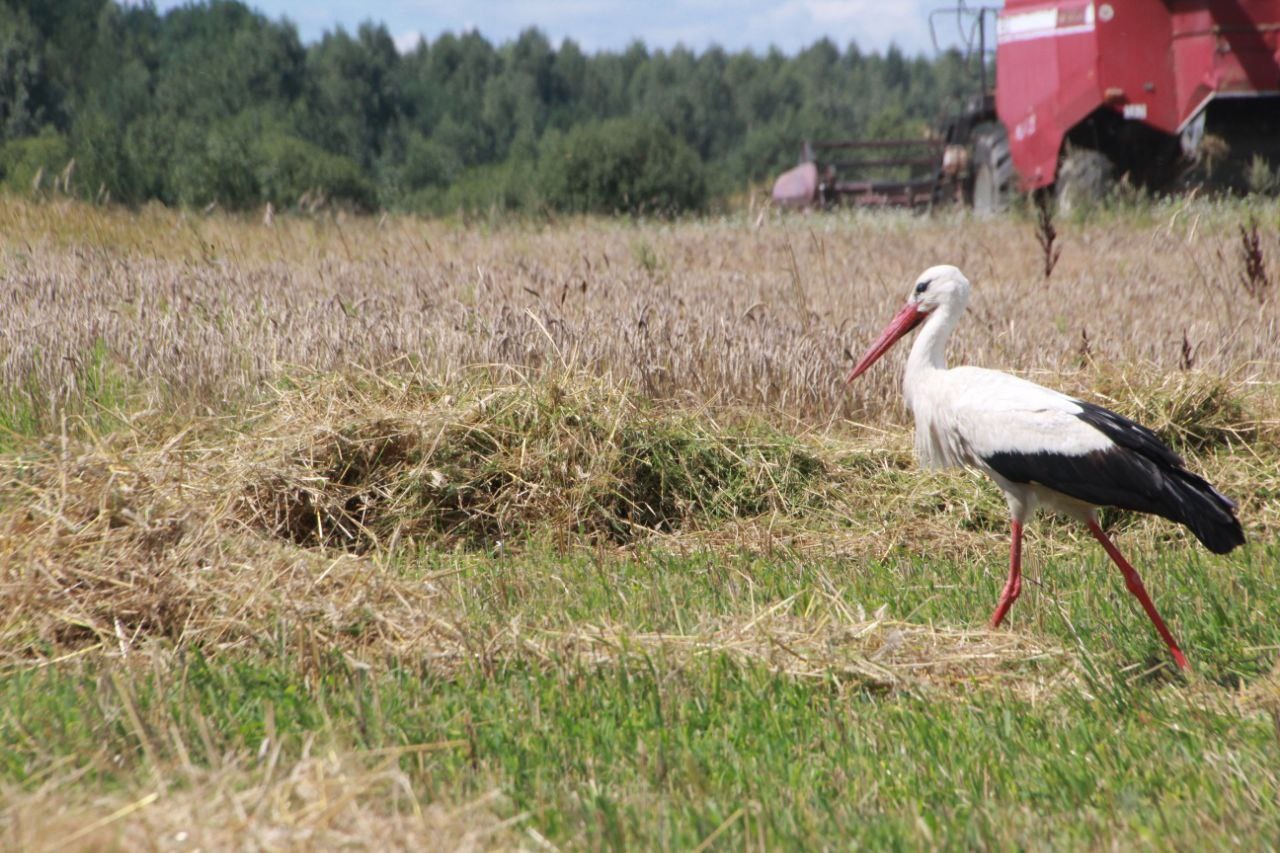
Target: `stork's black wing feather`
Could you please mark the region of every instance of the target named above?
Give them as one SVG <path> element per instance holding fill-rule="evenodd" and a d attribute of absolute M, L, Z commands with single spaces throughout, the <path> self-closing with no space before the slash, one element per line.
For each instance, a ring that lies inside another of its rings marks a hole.
<path fill-rule="evenodd" d="M 1185 462 L 1150 429 L 1115 412 L 1092 403 L 1076 400 L 1082 411 L 1077 417 L 1100 431 L 1119 446 L 1131 450 L 1160 464 L 1185 468 Z"/>
<path fill-rule="evenodd" d="M 1011 482 L 1037 484 L 1095 506 L 1109 506 L 1155 514 L 1187 526 L 1214 553 L 1226 553 L 1244 541 L 1243 532 L 1235 515 L 1236 504 L 1202 478 L 1186 469 L 1183 461 L 1149 429 L 1100 406 L 1080 402 L 1083 411 L 1076 416 L 1104 434 L 1114 443 L 1111 448 L 1076 454 L 1041 451 L 1027 453 L 1009 451 L 993 453 L 982 458 L 993 470 Z"/>

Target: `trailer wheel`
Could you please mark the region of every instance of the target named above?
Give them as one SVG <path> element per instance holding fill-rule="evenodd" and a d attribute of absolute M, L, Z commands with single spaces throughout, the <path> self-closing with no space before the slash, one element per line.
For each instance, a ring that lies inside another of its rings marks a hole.
<path fill-rule="evenodd" d="M 976 128 L 974 138 L 974 177 L 972 198 L 973 208 L 978 215 L 987 216 L 1001 213 L 1007 209 L 1013 188 L 1013 169 L 1007 133 L 1002 125 L 997 123 Z"/>
<path fill-rule="evenodd" d="M 1106 155 L 1093 149 L 1069 147 L 1059 167 L 1056 184 L 1056 192 L 1059 211 L 1065 214 L 1078 210 L 1086 212 L 1099 204 L 1104 198 L 1111 185 L 1113 168 L 1111 161 Z"/>

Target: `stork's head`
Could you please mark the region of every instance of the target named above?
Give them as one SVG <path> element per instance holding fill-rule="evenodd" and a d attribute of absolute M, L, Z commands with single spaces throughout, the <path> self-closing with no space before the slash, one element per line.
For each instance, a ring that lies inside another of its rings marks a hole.
<path fill-rule="evenodd" d="M 890 348 L 895 342 L 917 326 L 932 312 L 942 310 L 954 315 L 964 310 L 969 298 L 970 283 L 957 267 L 949 265 L 938 265 L 925 270 L 917 279 L 904 306 L 862 357 L 847 377 L 846 382 L 851 382 L 864 372 Z"/>
<path fill-rule="evenodd" d="M 950 265 L 938 265 L 925 270 L 917 279 L 908 300 L 908 305 L 915 305 L 918 312 L 926 314 L 940 307 L 946 306 L 961 310 L 967 305 L 971 287 L 970 282 L 957 267 Z"/>

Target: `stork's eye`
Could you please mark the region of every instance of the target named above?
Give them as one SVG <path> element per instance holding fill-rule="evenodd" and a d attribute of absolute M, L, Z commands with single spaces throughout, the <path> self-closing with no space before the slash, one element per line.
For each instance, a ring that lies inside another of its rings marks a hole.
<path fill-rule="evenodd" d="M 918 282 L 915 288 L 915 294 L 921 294 L 925 292 L 928 288 L 932 280 Z"/>

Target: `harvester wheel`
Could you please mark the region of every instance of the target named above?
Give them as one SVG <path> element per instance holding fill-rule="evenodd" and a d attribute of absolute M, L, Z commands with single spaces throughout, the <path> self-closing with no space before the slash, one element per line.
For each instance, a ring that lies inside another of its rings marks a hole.
<path fill-rule="evenodd" d="M 975 131 L 973 151 L 974 155 L 973 209 L 978 215 L 985 216 L 1001 213 L 1007 209 L 1013 188 L 1013 169 L 1007 133 L 999 123 L 980 127 Z"/>
<path fill-rule="evenodd" d="M 1056 185 L 1056 192 L 1059 211 L 1066 214 L 1076 211 L 1087 211 L 1097 206 L 1104 198 L 1111 185 L 1113 168 L 1112 163 L 1106 155 L 1093 149 L 1071 147 L 1067 151 L 1059 167 Z"/>

